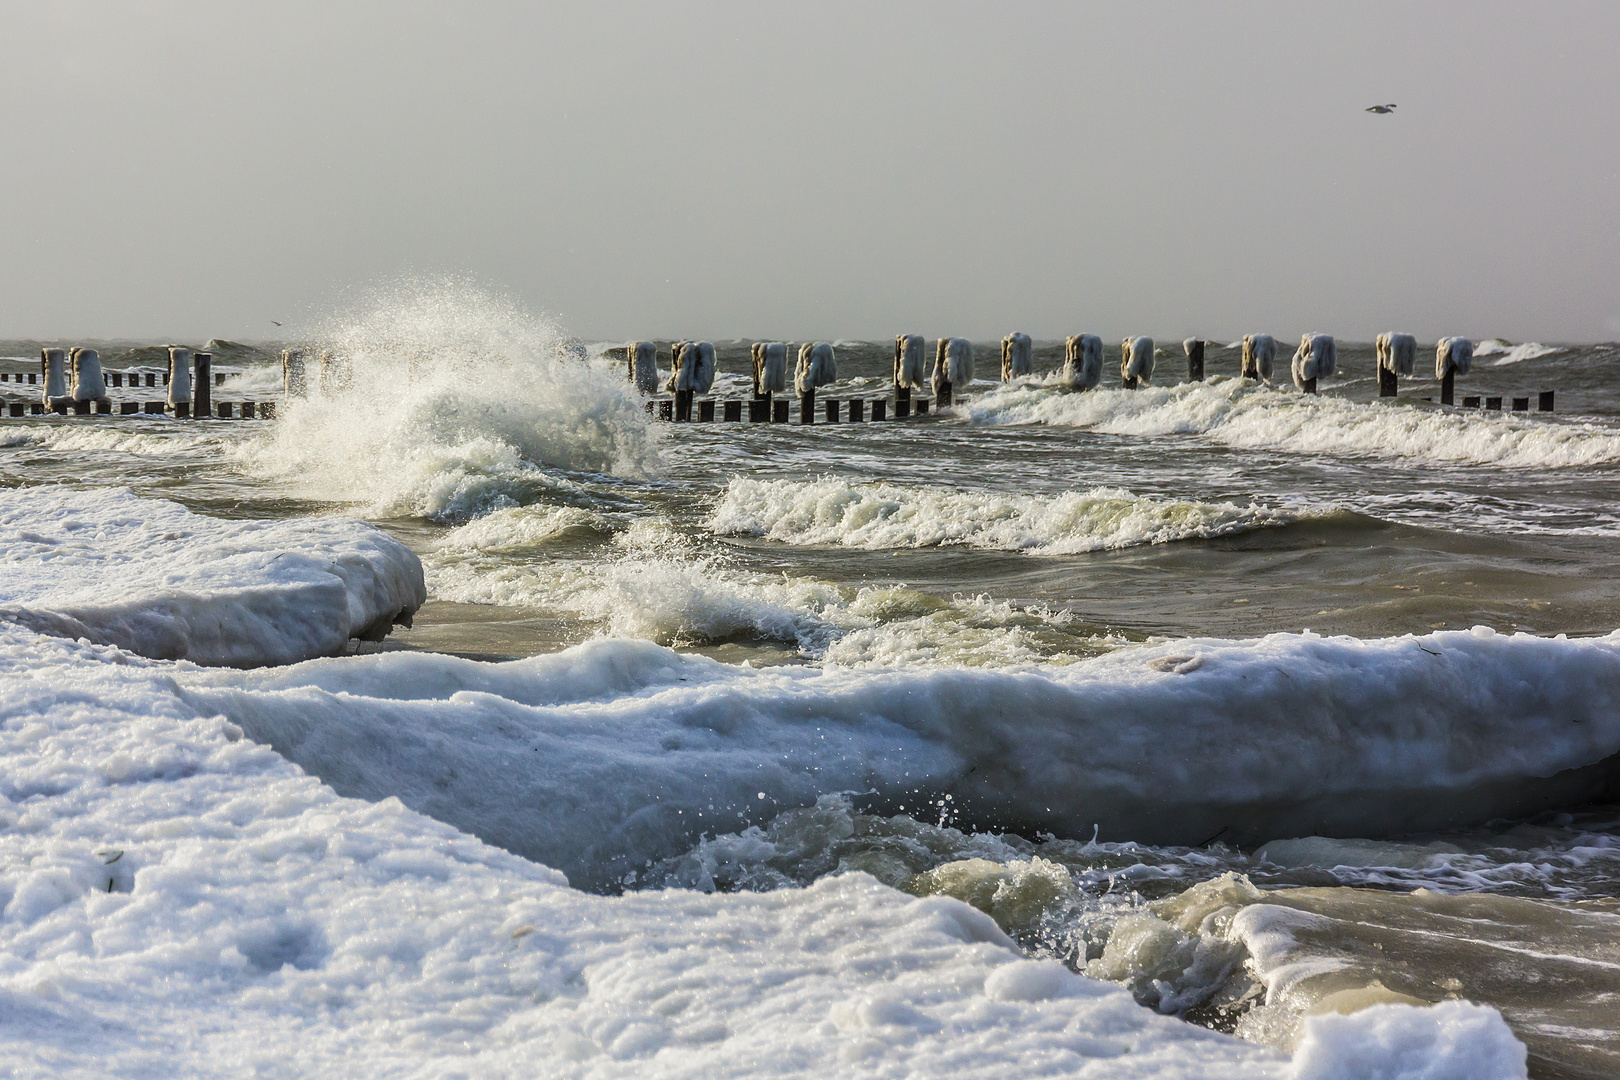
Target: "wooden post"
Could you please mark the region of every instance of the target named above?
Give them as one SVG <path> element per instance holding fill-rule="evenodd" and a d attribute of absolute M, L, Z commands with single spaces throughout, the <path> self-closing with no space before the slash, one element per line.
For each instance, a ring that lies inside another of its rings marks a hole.
<path fill-rule="evenodd" d="M 918 416 L 928 415 L 930 407 L 930 402 L 928 398 L 919 398 L 913 403 L 915 406 L 915 414 Z"/>
<path fill-rule="evenodd" d="M 789 410 L 790 404 L 788 400 L 783 399 L 781 400 L 775 400 L 772 404 L 772 422 L 776 423 L 785 424 L 789 422 Z"/>
<path fill-rule="evenodd" d="M 122 388 L 123 384 L 123 373 L 119 372 L 109 372 L 108 375 L 111 385 L 116 388 Z"/>
<path fill-rule="evenodd" d="M 1205 341 L 1197 339 L 1189 339 L 1185 344 L 1188 363 L 1188 381 L 1199 382 L 1204 381 L 1205 375 Z"/>
<path fill-rule="evenodd" d="M 144 413 L 148 415 L 156 415 L 160 416 L 165 415 L 166 411 L 165 403 L 161 401 L 154 402 L 150 401 L 144 403 Z"/>
<path fill-rule="evenodd" d="M 840 423 L 840 402 L 835 399 L 829 399 L 824 402 L 825 418 L 828 423 Z"/>
<path fill-rule="evenodd" d="M 674 422 L 690 422 L 693 392 L 689 390 L 676 390 L 674 404 Z"/>
<path fill-rule="evenodd" d="M 665 422 L 672 422 L 674 418 L 674 401 L 667 399 L 663 399 L 658 402 L 658 420 Z"/>
<path fill-rule="evenodd" d="M 1122 378 L 1122 384 L 1124 389 L 1129 389 L 1133 390 L 1138 388 L 1138 379 L 1134 376 L 1126 376 Z"/>
<path fill-rule="evenodd" d="M 1554 391 L 1548 390 L 1539 393 L 1538 406 L 1538 411 L 1545 412 L 1550 412 L 1554 411 Z"/>
<path fill-rule="evenodd" d="M 1501 411 L 1503 398 L 1500 396 L 1487 396 L 1485 399 L 1484 408 L 1488 411 Z"/>
<path fill-rule="evenodd" d="M 815 421 L 815 387 L 810 387 L 800 395 L 800 425 L 813 425 Z"/>
<path fill-rule="evenodd" d="M 282 351 L 283 392 L 287 398 L 302 397 L 306 395 L 306 362 L 304 349 L 290 348 Z"/>
<path fill-rule="evenodd" d="M 212 389 L 214 384 L 211 369 L 211 353 L 205 352 L 194 352 L 193 412 L 196 417 L 209 417 L 212 412 Z"/>
<path fill-rule="evenodd" d="M 21 417 L 25 415 L 26 408 L 26 404 L 21 402 L 12 402 L 8 404 L 11 417 Z"/>
<path fill-rule="evenodd" d="M 91 414 L 91 406 L 92 402 L 88 400 L 82 401 L 76 400 L 72 402 L 72 411 L 74 415 L 86 416 Z"/>
<path fill-rule="evenodd" d="M 247 401 L 243 401 L 240 406 L 241 412 L 241 418 L 246 420 L 255 419 L 255 402 Z"/>
<path fill-rule="evenodd" d="M 895 419 L 905 419 L 910 417 L 912 409 L 911 394 L 909 388 L 896 388 Z"/>
<path fill-rule="evenodd" d="M 887 403 L 885 399 L 879 398 L 872 401 L 871 416 L 872 422 L 881 422 L 886 420 L 886 407 Z"/>
<path fill-rule="evenodd" d="M 140 403 L 133 401 L 120 402 L 119 411 L 121 415 L 132 415 L 140 413 Z"/>
<path fill-rule="evenodd" d="M 1397 397 L 1397 376 L 1394 372 L 1384 367 L 1380 366 L 1378 370 L 1379 390 L 1379 397 Z"/>
<path fill-rule="evenodd" d="M 1455 370 L 1449 367 L 1442 378 L 1441 391 L 1441 404 L 1450 406 L 1454 404 L 1454 392 Z"/>
<path fill-rule="evenodd" d="M 1529 396 L 1523 397 L 1513 397 L 1511 403 L 1512 411 L 1519 412 L 1527 412 L 1529 409 Z"/>
<path fill-rule="evenodd" d="M 1477 395 L 1471 396 L 1465 395 L 1462 400 L 1462 408 L 1480 408 L 1482 401 L 1482 397 Z"/>
<path fill-rule="evenodd" d="M 935 398 L 936 404 L 941 408 L 950 407 L 952 400 L 952 385 L 948 382 L 942 381 L 936 389 Z M 917 401 L 917 411 L 919 415 L 928 411 L 926 399 Z"/>
<path fill-rule="evenodd" d="M 772 403 L 772 396 L 770 392 L 755 394 L 754 399 L 749 402 L 749 422 L 754 423 L 767 423 L 771 421 Z"/>
<path fill-rule="evenodd" d="M 1317 379 L 1313 377 L 1304 380 L 1301 388 L 1304 393 L 1314 395 L 1317 393 Z"/>
<path fill-rule="evenodd" d="M 113 404 L 109 399 L 103 398 L 92 401 L 92 412 L 96 415 L 111 415 L 113 412 Z"/>
<path fill-rule="evenodd" d="M 231 419 L 233 412 L 231 403 L 227 401 L 222 401 L 217 404 L 217 417 L 224 419 Z"/>
<path fill-rule="evenodd" d="M 722 418 L 724 422 L 740 422 L 742 418 L 742 400 L 725 400 L 723 404 Z"/>
<path fill-rule="evenodd" d="M 711 397 L 698 402 L 698 418 L 700 422 L 713 422 L 715 418 L 715 401 Z"/>
<path fill-rule="evenodd" d="M 865 422 L 864 400 L 859 398 L 853 398 L 849 404 L 849 421 L 853 423 Z"/>

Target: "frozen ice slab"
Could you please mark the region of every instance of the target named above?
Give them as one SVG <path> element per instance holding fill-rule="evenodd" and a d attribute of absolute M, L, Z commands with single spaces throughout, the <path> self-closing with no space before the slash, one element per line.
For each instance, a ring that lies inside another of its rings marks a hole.
<path fill-rule="evenodd" d="M 224 521 L 195 514 L 172 502 L 140 498 L 123 489 L 82 489 L 49 486 L 0 490 L 0 618 L 52 635 L 114 645 L 144 656 L 230 666 L 274 665 L 342 652 L 352 637 L 378 641 L 396 621 L 407 621 L 426 597 L 420 560 L 408 548 L 370 525 L 342 517 L 263 521 Z"/>

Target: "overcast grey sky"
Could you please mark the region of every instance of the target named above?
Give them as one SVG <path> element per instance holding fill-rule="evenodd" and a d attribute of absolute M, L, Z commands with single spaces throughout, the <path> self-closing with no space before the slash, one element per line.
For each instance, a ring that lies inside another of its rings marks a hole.
<path fill-rule="evenodd" d="M 589 337 L 664 335 L 812 337 L 1006 333 L 1295 334 L 1311 328 L 1363 340 L 1384 329 L 1564 341 L 1620 338 L 1620 3 L 721 3 L 278 3 L 0 3 L 4 106 L 0 113 L 0 336 L 264 336 L 321 316 L 355 290 L 401 274 L 468 274 Z M 1383 101 L 1400 105 L 1390 117 L 1362 112 Z"/>

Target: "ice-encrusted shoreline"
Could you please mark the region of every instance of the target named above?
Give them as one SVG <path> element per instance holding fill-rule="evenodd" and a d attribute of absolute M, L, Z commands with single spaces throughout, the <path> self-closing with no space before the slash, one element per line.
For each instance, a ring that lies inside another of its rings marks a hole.
<path fill-rule="evenodd" d="M 46 634 L 113 645 L 147 657 L 236 666 L 283 664 L 342 652 L 351 639 L 379 640 L 397 623 L 407 624 L 426 598 L 422 567 L 413 551 L 369 524 L 341 517 L 276 521 L 225 521 L 195 514 L 172 502 L 140 498 L 125 489 L 78 489 L 52 486 L 9 490 L 0 495 L 0 618 Z"/>

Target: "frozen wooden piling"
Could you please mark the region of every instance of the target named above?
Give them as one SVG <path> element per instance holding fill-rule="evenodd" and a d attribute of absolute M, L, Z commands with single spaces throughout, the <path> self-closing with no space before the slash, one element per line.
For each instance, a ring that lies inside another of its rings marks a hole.
<path fill-rule="evenodd" d="M 800 423 L 804 425 L 815 424 L 815 389 L 836 382 L 836 357 L 832 344 L 824 342 L 802 344 L 795 376 L 795 387 L 800 403 Z M 835 414 L 830 414 L 829 419 L 835 421 Z"/>
<path fill-rule="evenodd" d="M 42 348 L 41 353 L 41 377 L 43 381 L 41 392 L 41 406 L 55 411 L 66 412 L 72 401 L 69 391 L 65 350 L 58 348 Z"/>
<path fill-rule="evenodd" d="M 895 359 L 893 373 L 893 383 L 896 401 L 895 414 L 897 420 L 910 417 L 912 391 L 924 387 L 927 377 L 924 355 L 925 339 L 920 335 L 901 334 L 895 338 Z"/>
<path fill-rule="evenodd" d="M 1379 333 L 1375 341 L 1375 347 L 1380 397 L 1393 397 L 1397 395 L 1398 378 L 1411 376 L 1415 371 L 1416 341 L 1412 334 L 1393 332 Z"/>
<path fill-rule="evenodd" d="M 1274 372 L 1276 350 L 1275 339 L 1269 334 L 1246 334 L 1242 341 L 1241 377 L 1245 379 L 1270 381 Z"/>
<path fill-rule="evenodd" d="M 656 342 L 638 341 L 630 344 L 627 351 L 629 380 L 642 395 L 649 396 L 656 393 L 658 388 L 657 347 Z"/>
<path fill-rule="evenodd" d="M 207 418 L 212 414 L 212 389 L 214 385 L 211 367 L 212 354 L 203 350 L 194 354 L 193 361 L 194 383 L 193 392 L 194 398 L 192 411 L 194 416 Z"/>
<path fill-rule="evenodd" d="M 288 399 L 305 396 L 307 387 L 306 378 L 306 351 L 300 348 L 283 349 L 281 356 L 283 387 L 284 394 Z"/>
<path fill-rule="evenodd" d="M 1188 366 L 1188 380 L 1192 382 L 1200 382 L 1205 380 L 1205 343 L 1202 339 L 1190 338 L 1183 341 L 1184 352 L 1187 358 Z"/>
<path fill-rule="evenodd" d="M 167 401 L 177 419 L 190 418 L 193 400 L 192 385 L 192 350 L 177 346 L 170 346 L 168 350 L 169 356 Z"/>
<path fill-rule="evenodd" d="M 1436 349 L 1436 378 L 1441 381 L 1441 405 L 1454 405 L 1454 383 L 1457 376 L 1466 376 L 1470 371 L 1473 354 L 1473 345 L 1470 340 L 1459 337 L 1444 337 L 1439 340 Z"/>
<path fill-rule="evenodd" d="M 1102 339 L 1097 335 L 1083 334 L 1066 337 L 1065 342 L 1065 359 L 1061 372 L 1063 379 L 1071 388 L 1091 389 L 1100 384 L 1104 359 Z"/>
<path fill-rule="evenodd" d="M 1336 372 L 1336 342 L 1332 336 L 1319 333 L 1307 333 L 1302 336 L 1300 345 L 1292 358 L 1291 369 L 1292 380 L 1299 389 L 1308 394 L 1317 394 L 1317 378 L 1333 376 Z"/>
<path fill-rule="evenodd" d="M 1031 375 L 1033 371 L 1033 341 L 1027 333 L 1015 332 L 1004 337 L 1001 343 L 1001 382 L 1011 382 L 1016 378 Z"/>
<path fill-rule="evenodd" d="M 70 355 L 73 381 L 71 392 L 75 414 L 82 415 L 110 413 L 112 404 L 107 392 L 106 382 L 97 351 L 93 349 L 75 347 Z"/>
<path fill-rule="evenodd" d="M 1122 344 L 1121 374 L 1123 387 L 1127 389 L 1135 389 L 1150 382 L 1154 367 L 1154 344 L 1153 339 L 1143 336 L 1125 338 Z"/>
<path fill-rule="evenodd" d="M 931 380 L 935 403 L 942 409 L 951 406 L 956 388 L 966 387 L 974 378 L 974 361 L 971 343 L 964 338 L 952 337 L 937 339 L 935 362 Z M 926 411 L 925 403 L 918 401 L 916 411 L 920 414 Z"/>
<path fill-rule="evenodd" d="M 750 348 L 753 370 L 753 400 L 750 404 L 749 415 L 750 422 L 774 422 L 773 406 L 774 394 L 785 393 L 787 386 L 788 348 L 784 342 L 757 342 Z"/>

